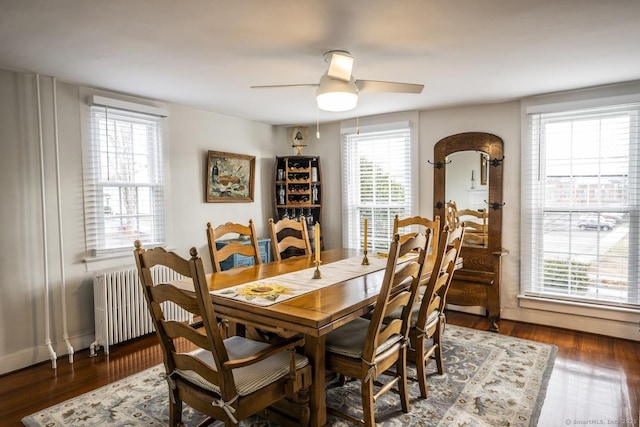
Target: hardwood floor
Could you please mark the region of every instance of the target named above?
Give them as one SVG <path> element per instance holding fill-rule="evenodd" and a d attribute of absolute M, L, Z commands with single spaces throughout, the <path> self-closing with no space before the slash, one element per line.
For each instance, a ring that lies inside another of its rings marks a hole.
<path fill-rule="evenodd" d="M 559 348 L 538 426 L 543 427 L 552 426 L 597 425 L 639 426 L 640 398 L 640 342 L 613 338 L 568 330 L 510 321 L 500 320 L 500 333 L 507 335 L 555 345 Z M 449 323 L 480 329 L 488 330 L 488 323 L 483 317 L 451 312 L 446 315 Z"/>
<path fill-rule="evenodd" d="M 508 335 L 556 345 L 559 349 L 538 426 L 543 426 L 598 425 L 639 426 L 640 390 L 640 342 L 629 341 L 572 331 L 510 321 L 500 320 L 500 333 Z M 88 358 L 88 350 L 76 352 L 73 364 L 68 363 L 68 358 L 60 357 L 56 371 L 47 362 L 0 377 L 0 426 L 21 426 L 20 420 L 27 415 L 117 380 L 162 362 L 162 356 L 154 334 L 112 347 L 109 357 L 101 353 L 96 358 Z M 488 330 L 488 323 L 484 317 L 449 311 L 447 318 L 450 324 Z"/>

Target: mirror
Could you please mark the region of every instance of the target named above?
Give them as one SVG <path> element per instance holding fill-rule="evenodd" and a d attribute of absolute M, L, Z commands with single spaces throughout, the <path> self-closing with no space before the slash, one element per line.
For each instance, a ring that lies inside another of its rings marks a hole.
<path fill-rule="evenodd" d="M 503 140 L 494 134 L 475 132 L 469 132 L 449 136 L 438 141 L 434 148 L 434 215 L 439 215 L 442 220 L 448 220 L 445 215 L 447 202 L 456 202 L 457 218 L 465 223 L 465 239 L 459 255 L 463 265 L 455 272 L 447 297 L 447 304 L 465 306 L 477 306 L 485 308 L 489 323 L 489 330 L 498 331 L 498 320 L 500 316 L 500 301 L 501 257 L 507 253 L 502 247 L 501 237 L 502 229 L 502 221 L 503 147 Z"/>
<path fill-rule="evenodd" d="M 501 244 L 503 159 L 503 140 L 496 135 L 479 132 L 468 132 L 449 136 L 438 141 L 434 148 L 434 214 L 444 219 L 446 202 L 455 202 L 459 219 L 470 225 L 464 246 L 471 250 L 474 258 L 481 257 L 480 263 L 491 264 L 491 253 L 502 251 Z"/>
<path fill-rule="evenodd" d="M 489 180 L 487 167 L 489 158 L 487 152 L 469 151 L 460 151 L 447 156 L 445 168 L 445 200 L 456 204 L 458 220 L 464 222 L 467 227 L 462 245 L 486 247 L 488 243 L 488 222 L 487 201 L 489 197 Z"/>

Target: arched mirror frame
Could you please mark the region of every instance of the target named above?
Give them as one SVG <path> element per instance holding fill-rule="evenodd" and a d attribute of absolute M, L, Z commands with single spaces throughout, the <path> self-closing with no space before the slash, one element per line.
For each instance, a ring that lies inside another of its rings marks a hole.
<path fill-rule="evenodd" d="M 445 218 L 445 204 L 450 201 L 446 197 L 446 178 L 447 156 L 462 151 L 474 151 L 486 153 L 488 157 L 488 196 L 487 200 L 488 224 L 488 243 L 486 247 L 463 246 L 460 255 L 463 260 L 463 267 L 456 271 L 447 298 L 448 303 L 463 306 L 481 306 L 485 308 L 489 321 L 489 327 L 493 332 L 498 330 L 497 320 L 500 316 L 500 280 L 501 258 L 505 253 L 502 247 L 503 167 L 503 140 L 496 135 L 479 132 L 467 132 L 446 137 L 437 142 L 434 148 L 434 215 Z"/>

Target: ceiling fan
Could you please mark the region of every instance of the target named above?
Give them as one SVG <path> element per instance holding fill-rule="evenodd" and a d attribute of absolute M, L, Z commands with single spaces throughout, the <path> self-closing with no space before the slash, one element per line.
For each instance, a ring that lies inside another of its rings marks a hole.
<path fill-rule="evenodd" d="M 422 92 L 424 85 L 407 83 L 367 80 L 356 80 L 351 73 L 354 59 L 349 52 L 342 50 L 333 50 L 324 54 L 324 59 L 329 65 L 328 69 L 322 76 L 318 84 L 295 84 L 251 86 L 251 88 L 305 87 L 312 86 L 317 87 L 316 96 L 318 106 L 321 110 L 336 112 L 349 110 L 355 108 L 358 100 L 358 93 L 363 92 L 410 93 L 417 94 Z"/>

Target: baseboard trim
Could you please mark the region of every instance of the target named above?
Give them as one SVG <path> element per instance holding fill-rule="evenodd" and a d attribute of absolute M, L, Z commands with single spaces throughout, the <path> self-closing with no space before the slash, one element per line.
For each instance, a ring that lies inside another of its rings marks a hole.
<path fill-rule="evenodd" d="M 635 323 L 624 321 L 598 318 L 571 313 L 562 313 L 546 310 L 539 308 L 516 309 L 503 307 L 501 310 L 501 318 L 511 320 L 578 331 L 619 338 L 635 341 L 640 341 L 640 332 L 637 320 Z"/>
<path fill-rule="evenodd" d="M 0 375 L 6 374 L 21 369 L 47 361 L 51 361 L 48 347 L 44 344 L 20 350 L 20 351 L 0 357 Z M 94 339 L 94 332 L 82 335 L 68 338 L 74 352 L 74 358 L 77 351 L 89 348 Z M 57 362 L 69 356 L 66 343 L 63 339 L 62 341 L 52 342 L 53 349 L 56 354 Z M 52 367 L 53 370 L 53 363 L 51 363 Z"/>

